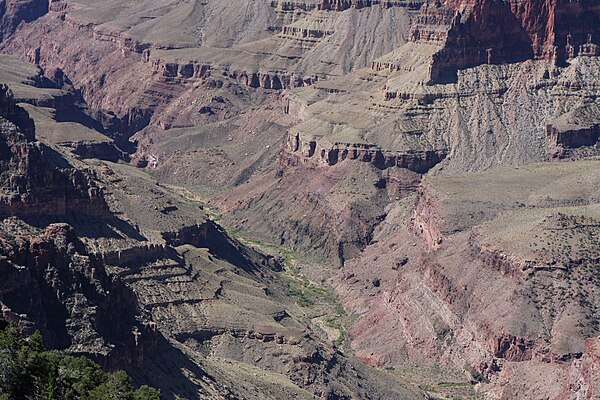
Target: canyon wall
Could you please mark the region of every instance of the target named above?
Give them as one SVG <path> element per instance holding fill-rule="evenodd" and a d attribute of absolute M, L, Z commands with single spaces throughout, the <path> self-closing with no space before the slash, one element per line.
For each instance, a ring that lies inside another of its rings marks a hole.
<path fill-rule="evenodd" d="M 0 3 L 0 43 L 4 37 L 12 34 L 22 22 L 30 22 L 40 17 L 48 12 L 49 6 L 49 0 L 2 0 Z"/>
<path fill-rule="evenodd" d="M 42 220 L 60 220 L 94 218 L 107 218 L 111 215 L 102 193 L 91 173 L 74 168 L 59 154 L 35 140 L 35 126 L 25 110 L 15 104 L 11 90 L 5 85 L 0 85 L 0 184 L 2 191 L 0 198 L 0 214 L 2 218 L 0 270 L 0 301 L 3 319 L 15 322 L 26 335 L 40 329 L 48 346 L 91 356 L 107 369 L 131 368 L 142 363 L 144 355 L 155 347 L 160 337 L 149 318 L 141 314 L 135 295 L 122 282 L 109 277 L 100 259 L 89 253 L 70 225 L 61 222 L 44 226 Z M 27 220 L 42 227 L 36 228 L 21 221 Z"/>
<path fill-rule="evenodd" d="M 16 216 L 24 218 L 38 216 L 52 217 L 73 214 L 95 216 L 108 216 L 108 207 L 102 197 L 100 188 L 95 184 L 92 175 L 71 167 L 53 150 L 35 141 L 35 130 L 33 122 L 22 108 L 15 105 L 12 93 L 8 87 L 4 85 L 0 87 L 0 110 L 2 117 L 0 129 L 1 150 L 0 161 L 0 182 L 2 189 L 0 213 L 3 217 Z"/>
<path fill-rule="evenodd" d="M 436 43 L 443 47 L 432 56 L 429 75 L 431 82 L 443 82 L 455 79 L 456 70 L 483 64 L 497 64 L 521 61 L 528 59 L 543 59 L 559 64 L 563 64 L 579 55 L 592 56 L 600 55 L 600 49 L 598 45 L 600 38 L 600 5 L 599 1 L 537 0 L 502 1 L 488 0 L 453 0 L 444 3 L 436 2 L 429 2 L 423 5 L 409 36 L 409 40 L 418 43 Z"/>
<path fill-rule="evenodd" d="M 53 348 L 66 349 L 76 354 L 84 354 L 91 357 L 107 369 L 112 370 L 133 368 L 142 364 L 146 355 L 154 350 L 161 336 L 147 315 L 141 313 L 134 293 L 122 282 L 108 276 L 102 263 L 93 256 L 87 253 L 82 243 L 78 240 L 72 227 L 67 224 L 51 224 L 39 233 L 31 232 L 15 235 L 8 233 L 19 225 L 17 221 L 5 222 L 0 244 L 4 255 L 0 261 L 0 274 L 3 278 L 0 287 L 0 304 L 2 308 L 2 318 L 16 323 L 25 335 L 30 335 L 36 330 L 40 330 L 47 345 Z"/>

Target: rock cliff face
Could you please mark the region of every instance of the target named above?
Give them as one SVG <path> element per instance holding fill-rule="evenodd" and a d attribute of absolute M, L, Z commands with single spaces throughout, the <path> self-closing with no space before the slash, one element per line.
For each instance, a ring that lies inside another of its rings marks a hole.
<path fill-rule="evenodd" d="M 34 125 L 25 110 L 15 105 L 12 93 L 6 85 L 0 87 L 0 111 L 3 119 L 1 137 L 2 155 L 0 179 L 2 188 L 2 203 L 0 210 L 1 217 L 14 216 L 24 218 L 44 216 L 49 217 L 71 214 L 99 216 L 108 215 L 108 208 L 98 188 L 89 174 L 62 164 L 60 157 L 49 148 L 35 142 Z"/>
<path fill-rule="evenodd" d="M 7 51 L 28 61 L 38 63 L 47 71 L 59 69 L 76 85 L 91 109 L 111 109 L 121 123 L 116 143 L 124 149 L 128 137 L 160 119 L 174 118 L 181 114 L 181 110 L 166 106 L 177 99 L 185 105 L 188 97 L 198 97 L 197 91 L 218 91 L 224 87 L 232 91 L 230 80 L 243 87 L 277 90 L 303 86 L 368 65 L 374 57 L 380 56 L 404 42 L 409 17 L 420 3 L 388 2 L 357 2 L 325 3 L 302 2 L 307 10 L 296 12 L 276 3 L 262 2 L 256 4 L 243 16 L 244 5 L 217 3 L 209 4 L 196 0 L 190 3 L 191 13 L 168 20 L 160 6 L 149 5 L 151 12 L 159 15 L 148 26 L 135 19 L 135 10 L 125 10 L 115 23 L 95 22 L 86 4 L 72 6 L 58 11 L 54 9 L 33 24 L 23 26 L 22 33 L 3 45 Z M 183 18 L 179 27 L 199 24 L 204 33 L 201 39 L 193 40 L 197 35 L 192 32 L 187 35 L 170 35 L 174 31 L 168 26 Z M 202 107 L 193 107 L 184 113 L 202 119 Z M 353 29 L 359 26 L 367 40 L 354 37 Z M 242 27 L 255 26 L 257 32 L 250 34 Z M 233 17 L 225 23 L 219 19 L 227 13 Z M 110 14 L 111 4 L 105 3 L 106 12 Z M 174 10 L 175 6 L 170 3 L 164 9 Z M 189 126 L 195 123 L 188 120 L 182 124 Z M 120 27 L 131 25 L 128 31 Z M 259 27 L 268 24 L 268 30 Z"/>
<path fill-rule="evenodd" d="M 107 369 L 133 368 L 142 364 L 145 356 L 156 348 L 161 336 L 153 322 L 141 313 L 134 293 L 122 282 L 109 277 L 100 261 L 87 253 L 82 243 L 78 240 L 72 227 L 67 224 L 51 224 L 38 233 L 35 229 L 28 231 L 15 220 L 5 220 L 1 242 L 3 256 L 0 262 L 0 274 L 2 278 L 0 296 L 3 318 L 16 323 L 26 335 L 40 329 L 46 343 L 52 347 L 90 356 Z M 19 233 L 14 235 L 6 233 L 14 229 Z"/>
<path fill-rule="evenodd" d="M 12 34 L 22 22 L 30 22 L 42 16 L 48 12 L 50 2 L 47 0 L 28 0 L 24 1 L 16 0 L 3 0 L 0 4 L 0 43 L 4 37 Z"/>
<path fill-rule="evenodd" d="M 340 353 L 303 322 L 303 316 L 292 309 L 294 301 L 287 293 L 288 286 L 278 274 L 282 273 L 281 262 L 237 241 L 204 214 L 201 205 L 159 184 L 133 167 L 96 160 L 75 160 L 65 147 L 55 150 L 36 140 L 36 128 L 24 108 L 34 113 L 42 131 L 54 126 L 39 115 L 44 109 L 30 104 L 15 105 L 11 90 L 2 85 L 2 132 L 6 148 L 2 187 L 7 193 L 17 193 L 2 200 L 6 210 L 0 228 L 0 261 L 2 318 L 14 321 L 26 335 L 39 328 L 49 346 L 92 357 L 108 369 L 128 369 L 139 383 L 150 383 L 161 388 L 169 399 L 178 394 L 193 397 L 200 391 L 216 398 L 298 398 L 360 396 L 375 391 L 381 397 L 421 398 L 420 393 L 402 384 L 381 385 L 382 374 L 371 371 Z M 286 386 L 266 389 L 261 388 L 276 379 L 285 379 Z M 246 368 L 263 370 L 261 378 L 245 372 Z M 181 368 L 185 368 L 190 374 L 180 375 Z M 248 383 L 239 387 L 240 378 Z M 70 129 L 83 129 L 73 124 Z"/>
<path fill-rule="evenodd" d="M 51 2 L 50 12 L 4 38 L 0 49 L 41 66 L 38 72 L 13 76 L 24 100 L 43 87 L 51 92 L 26 104 L 3 103 L 3 209 L 7 266 L 3 267 L 12 284 L 46 296 L 47 277 L 71 263 L 70 285 L 51 281 L 69 305 L 83 295 L 82 321 L 96 327 L 80 341 L 103 355 L 111 342 L 128 349 L 148 337 L 148 351 L 123 350 L 112 358 L 134 365 L 139 382 L 155 381 L 166 392 L 194 397 L 199 389 L 215 398 L 402 398 L 475 396 L 475 391 L 493 399 L 578 399 L 596 396 L 599 292 L 598 187 L 600 57 L 598 53 L 599 1 L 555 0 L 340 1 L 308 0 L 248 2 L 244 0 L 104 2 Z M 110 144 L 96 134 L 109 131 L 122 149 L 138 141 L 133 166 L 97 160 Z M 26 327 L 45 327 L 49 318 L 28 305 L 21 318 L 15 294 L 6 289 L 6 315 Z M 112 292 L 126 308 L 115 310 L 126 316 L 115 337 L 104 338 Z M 36 141 L 26 109 L 35 121 L 39 139 L 58 145 L 68 142 L 82 160 L 66 160 Z M 79 343 L 69 329 L 56 330 L 77 316 L 66 315 L 46 334 L 59 344 Z M 28 226 L 41 212 L 73 225 Z M 71 99 L 87 103 L 83 119 L 63 112 L 76 104 Z M 440 365 L 454 377 L 431 378 L 432 365 Z M 418 391 L 400 383 L 416 369 Z M 207 216 L 219 210 L 230 234 Z M 267 256 L 249 246 L 280 253 L 282 258 Z M 46 256 L 57 266 L 44 276 Z M 153 340 L 150 318 L 163 337 Z M 0 79 L 16 64 L 3 68 L 0 58 Z M 342 314 L 336 295 L 352 317 Z M 34 265 L 21 283 L 19 273 Z M 92 138 L 98 147 L 84 145 Z"/>
<path fill-rule="evenodd" d="M 0 201 L 2 224 L 0 274 L 3 278 L 0 293 L 3 318 L 14 322 L 28 335 L 39 329 L 50 346 L 91 356 L 108 369 L 129 368 L 142 363 L 144 356 L 156 346 L 160 336 L 147 316 L 142 315 L 133 292 L 120 281 L 108 277 L 102 261 L 89 253 L 71 226 L 65 223 L 50 224 L 44 228 L 42 220 L 66 220 L 70 218 L 102 218 L 111 215 L 101 191 L 90 174 L 70 166 L 62 156 L 36 141 L 34 124 L 26 111 L 15 104 L 12 92 L 5 84 L 0 89 L 0 132 L 2 153 L 0 167 L 2 194 Z M 26 224 L 23 219 L 42 226 L 41 230 Z"/>
<path fill-rule="evenodd" d="M 290 158 L 283 157 L 293 163 L 304 162 L 311 160 L 315 160 L 319 163 L 332 166 L 347 159 L 370 163 L 377 168 L 382 170 L 395 167 L 407 169 L 419 173 L 425 173 L 445 158 L 446 154 L 443 150 L 437 151 L 408 152 L 404 153 L 382 150 L 374 145 L 355 143 L 333 143 L 330 148 L 323 148 L 321 143 L 315 139 L 308 142 L 303 142 L 298 133 L 290 132 L 285 150 L 290 153 Z"/>
<path fill-rule="evenodd" d="M 453 1 L 442 3 L 428 3 L 423 6 L 409 37 L 411 41 L 440 44 L 442 48 L 433 55 L 429 71 L 431 82 L 443 82 L 455 76 L 456 70 L 483 64 L 496 64 L 534 59 L 543 59 L 560 64 L 579 56 L 595 56 L 600 55 L 598 43 L 600 20 L 600 4 L 594 1 L 519 1 L 515 2 L 495 1 Z"/>
<path fill-rule="evenodd" d="M 3 84 L 0 87 L 0 114 L 5 120 L 5 124 L 9 128 L 11 122 L 15 131 L 13 136 L 9 136 L 8 131 L 6 134 L 5 140 L 22 141 L 35 141 L 35 128 L 33 120 L 29 116 L 26 111 L 16 105 L 13 93 L 7 85 Z"/>
<path fill-rule="evenodd" d="M 285 1 L 275 0 L 270 4 L 274 7 L 280 10 L 290 11 L 293 10 L 300 9 L 304 11 L 323 10 L 334 11 L 343 11 L 352 8 L 360 9 L 366 7 L 380 6 L 386 8 L 398 6 L 407 7 L 417 7 L 421 5 L 421 1 L 382 0 L 329 0 L 307 1 Z"/>
<path fill-rule="evenodd" d="M 572 156 L 577 153 L 577 149 L 586 148 L 592 148 L 596 146 L 600 138 L 600 121 L 597 116 L 598 115 L 598 105 L 596 101 L 589 102 L 591 103 L 586 103 L 555 118 L 549 122 L 546 128 L 549 145 L 549 152 L 552 156 L 561 158 Z"/>

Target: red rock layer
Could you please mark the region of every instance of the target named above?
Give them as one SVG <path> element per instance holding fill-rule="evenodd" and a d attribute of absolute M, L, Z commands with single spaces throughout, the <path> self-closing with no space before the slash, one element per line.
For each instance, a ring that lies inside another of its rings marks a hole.
<path fill-rule="evenodd" d="M 459 69 L 487 63 L 492 64 L 521 61 L 527 59 L 545 59 L 559 64 L 580 55 L 595 56 L 600 55 L 600 48 L 597 44 L 600 36 L 600 0 L 510 0 L 449 0 L 444 3 L 437 2 L 423 5 L 409 37 L 411 41 L 443 44 L 443 48 L 434 55 L 431 63 L 430 78 L 434 83 L 450 78 Z"/>
<path fill-rule="evenodd" d="M 66 224 L 50 224 L 41 234 L 27 233 L 14 236 L 4 231 L 0 233 L 0 277 L 0 318 L 16 323 L 26 335 L 40 329 L 47 344 L 55 348 L 71 348 L 92 357 L 108 369 L 119 369 L 141 364 L 145 355 L 157 345 L 160 335 L 151 321 L 138 314 L 137 300 L 133 292 L 122 281 L 109 278 L 102 263 L 87 253 L 85 247 L 76 237 L 72 227 Z"/>
<path fill-rule="evenodd" d="M 95 183 L 92 176 L 84 171 L 73 168 L 51 149 L 35 141 L 34 124 L 25 111 L 14 104 L 13 95 L 6 85 L 0 85 L 0 217 L 17 216 L 22 218 L 40 216 L 48 217 L 65 216 L 71 213 L 90 216 L 108 216 L 108 207 L 99 188 Z"/>

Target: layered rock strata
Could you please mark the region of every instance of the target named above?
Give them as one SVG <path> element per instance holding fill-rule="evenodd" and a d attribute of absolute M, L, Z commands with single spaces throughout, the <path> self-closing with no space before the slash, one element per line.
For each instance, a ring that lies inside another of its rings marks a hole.
<path fill-rule="evenodd" d="M 7 86 L 1 86 L 0 91 L 0 110 L 3 120 L 1 129 L 2 153 L 0 167 L 0 180 L 2 188 L 2 203 L 0 213 L 3 217 L 16 216 L 23 218 L 39 216 L 50 217 L 71 214 L 94 216 L 108 216 L 108 208 L 102 196 L 101 191 L 90 174 L 71 167 L 57 154 L 51 149 L 35 141 L 33 122 L 22 108 L 15 105 L 12 93 Z"/>
<path fill-rule="evenodd" d="M 2 218 L 0 273 L 3 277 L 0 289 L 0 300 L 3 318 L 17 324 L 26 335 L 40 329 L 49 346 L 91 356 L 108 369 L 131 368 L 142 363 L 145 354 L 152 351 L 161 337 L 149 318 L 140 311 L 134 294 L 123 282 L 114 280 L 108 276 L 101 259 L 89 253 L 71 226 L 65 223 L 57 223 L 44 226 L 44 220 L 99 219 L 110 217 L 109 210 L 101 191 L 90 173 L 72 167 L 61 155 L 36 141 L 34 124 L 25 110 L 15 104 L 11 90 L 3 84 L 0 88 L 0 145 L 1 149 L 0 179 L 3 194 L 0 198 L 0 214 Z M 35 228 L 22 221 L 26 220 L 41 227 Z"/>
<path fill-rule="evenodd" d="M 48 346 L 90 356 L 106 368 L 112 370 L 125 368 L 130 369 L 142 365 L 145 356 L 154 351 L 161 337 L 151 319 L 140 311 L 135 295 L 122 281 L 114 280 L 108 276 L 101 261 L 86 252 L 84 244 L 78 240 L 72 227 L 67 224 L 52 224 L 39 232 L 35 229 L 19 226 L 18 220 L 4 220 L 1 240 L 2 255 L 0 259 L 0 273 L 2 280 L 0 287 L 0 304 L 2 308 L 2 318 L 18 325 L 25 335 L 32 334 L 36 330 L 40 330 Z M 16 228 L 17 234 L 7 233 Z"/>
<path fill-rule="evenodd" d="M 600 56 L 598 43 L 600 20 L 600 4 L 596 1 L 559 1 L 551 2 L 542 0 L 522 1 L 515 2 L 479 0 L 477 1 L 449 1 L 444 3 L 434 2 L 423 5 L 409 36 L 409 40 L 418 43 L 432 43 L 440 45 L 441 49 L 432 56 L 429 73 L 430 82 L 442 82 L 455 78 L 456 70 L 483 64 L 496 64 L 521 61 L 528 59 L 543 59 L 560 64 L 579 56 Z"/>
<path fill-rule="evenodd" d="M 415 8 L 421 5 L 423 1 L 385 0 L 321 0 L 297 1 L 275 0 L 270 3 L 273 7 L 283 11 L 290 11 L 299 9 L 305 11 L 321 10 L 336 11 L 343 11 L 352 8 L 360 9 L 366 7 L 379 6 L 387 8 L 399 6 L 406 7 L 411 7 Z"/>
<path fill-rule="evenodd" d="M 425 173 L 444 159 L 447 153 L 443 150 L 419 151 L 410 151 L 406 153 L 382 150 L 375 145 L 368 144 L 334 143 L 329 148 L 324 148 L 319 141 L 313 140 L 306 142 L 301 142 L 300 135 L 293 132 L 289 134 L 285 151 L 289 152 L 291 157 L 287 159 L 292 163 L 304 162 L 314 160 L 319 163 L 331 166 L 346 160 L 354 160 L 371 163 L 377 168 L 382 170 L 393 167 L 404 168 L 419 173 Z"/>

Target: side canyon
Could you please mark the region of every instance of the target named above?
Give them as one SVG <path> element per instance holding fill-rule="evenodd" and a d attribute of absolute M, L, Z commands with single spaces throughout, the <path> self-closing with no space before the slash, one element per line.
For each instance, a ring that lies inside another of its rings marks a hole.
<path fill-rule="evenodd" d="M 164 398 L 241 399 L 596 399 L 600 394 L 600 6 L 599 0 L 176 0 L 6 0 L 0 2 L 0 296 L 3 319 L 14 322 L 26 337 L 39 329 L 47 346 L 92 358 L 107 370 L 127 370 L 137 383 L 159 387 Z"/>

